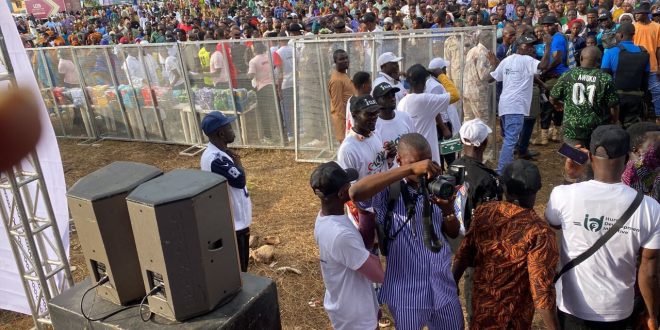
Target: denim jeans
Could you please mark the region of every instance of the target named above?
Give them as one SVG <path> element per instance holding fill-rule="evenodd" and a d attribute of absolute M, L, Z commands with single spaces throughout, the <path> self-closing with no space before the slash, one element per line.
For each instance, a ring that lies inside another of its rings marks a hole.
<path fill-rule="evenodd" d="M 656 117 L 660 117 L 660 81 L 655 73 L 651 73 L 649 77 L 648 84 L 648 89 L 652 96 L 652 100 L 655 114 Z"/>
<path fill-rule="evenodd" d="M 294 107 L 294 103 L 293 99 L 294 97 L 293 92 L 293 88 L 286 88 L 282 90 L 282 105 L 281 110 L 284 124 L 288 137 L 293 137 L 295 131 L 294 126 L 294 113 L 293 115 Z"/>
<path fill-rule="evenodd" d="M 518 143 L 518 147 L 517 148 L 520 155 L 526 155 L 528 152 L 529 143 L 533 132 L 534 126 L 536 122 L 536 117 L 525 117 L 523 126 Z"/>
<path fill-rule="evenodd" d="M 520 114 L 508 114 L 500 117 L 502 131 L 504 136 L 498 162 L 497 173 L 501 175 L 504 167 L 513 161 L 515 147 L 523 128 L 524 115 Z"/>

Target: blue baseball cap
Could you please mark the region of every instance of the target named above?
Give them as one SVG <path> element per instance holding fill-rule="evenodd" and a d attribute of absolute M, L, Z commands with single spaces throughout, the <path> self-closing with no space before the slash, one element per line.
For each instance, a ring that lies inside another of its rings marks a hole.
<path fill-rule="evenodd" d="M 202 120 L 201 127 L 205 134 L 208 136 L 212 134 L 220 128 L 234 121 L 237 117 L 229 117 L 225 115 L 218 111 L 214 111 L 207 114 Z"/>

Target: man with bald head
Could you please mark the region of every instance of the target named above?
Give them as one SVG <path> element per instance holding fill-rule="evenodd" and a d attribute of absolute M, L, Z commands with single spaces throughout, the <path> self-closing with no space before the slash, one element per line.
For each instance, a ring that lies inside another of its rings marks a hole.
<path fill-rule="evenodd" d="M 551 92 L 550 101 L 557 110 L 564 112 L 564 125 L 563 140 L 570 145 L 589 146 L 591 134 L 596 127 L 610 123 L 618 123 L 618 104 L 619 100 L 612 77 L 599 69 L 601 61 L 601 51 L 595 47 L 585 47 L 580 55 L 580 67 L 573 68 L 560 77 L 557 83 Z"/>
<path fill-rule="evenodd" d="M 508 25 L 503 28 L 502 33 L 502 43 L 498 46 L 496 51 L 496 55 L 499 61 L 501 61 L 506 57 L 510 55 L 515 53 L 515 49 L 516 29 L 509 25 Z"/>

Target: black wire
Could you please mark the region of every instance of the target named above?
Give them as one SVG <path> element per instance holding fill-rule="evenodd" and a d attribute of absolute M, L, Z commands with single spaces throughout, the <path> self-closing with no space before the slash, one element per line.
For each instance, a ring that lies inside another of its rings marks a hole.
<path fill-rule="evenodd" d="M 97 318 L 91 318 L 85 314 L 83 306 L 84 300 L 87 294 L 94 289 L 105 283 L 109 281 L 108 276 L 104 276 L 93 286 L 86 290 L 83 295 L 80 302 L 80 310 L 83 317 L 87 320 L 92 322 L 95 321 L 100 321 L 126 310 L 138 306 L 136 305 L 126 306 L 121 308 L 101 317 Z"/>
<path fill-rule="evenodd" d="M 143 322 L 147 322 L 150 320 L 153 313 L 149 309 L 149 313 L 147 318 L 145 319 L 142 312 L 144 304 L 148 297 L 152 295 L 162 288 L 164 287 L 161 283 L 150 290 L 142 299 L 139 305 L 139 312 L 140 318 Z"/>

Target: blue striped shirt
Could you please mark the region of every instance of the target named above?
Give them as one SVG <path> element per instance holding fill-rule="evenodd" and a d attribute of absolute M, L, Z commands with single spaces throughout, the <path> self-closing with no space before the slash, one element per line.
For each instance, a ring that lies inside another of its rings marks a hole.
<path fill-rule="evenodd" d="M 400 195 L 393 212 L 391 229 L 389 233 L 392 237 L 396 231 L 405 226 L 398 234 L 395 239 L 389 242 L 385 279 L 379 295 L 380 301 L 396 308 L 439 309 L 457 298 L 457 288 L 450 270 L 451 264 L 451 251 L 448 243 L 441 231 L 442 217 L 441 210 L 434 205 L 432 220 L 435 230 L 444 245 L 439 253 L 435 253 L 426 248 L 422 238 L 423 205 L 423 195 L 416 195 L 416 191 L 408 187 L 411 197 L 417 201 L 414 222 L 416 230 L 416 237 L 412 232 L 412 221 L 405 225 L 406 217 L 405 203 Z M 387 204 L 389 193 L 389 187 L 373 197 L 373 206 L 378 224 L 383 224 L 387 210 Z"/>

